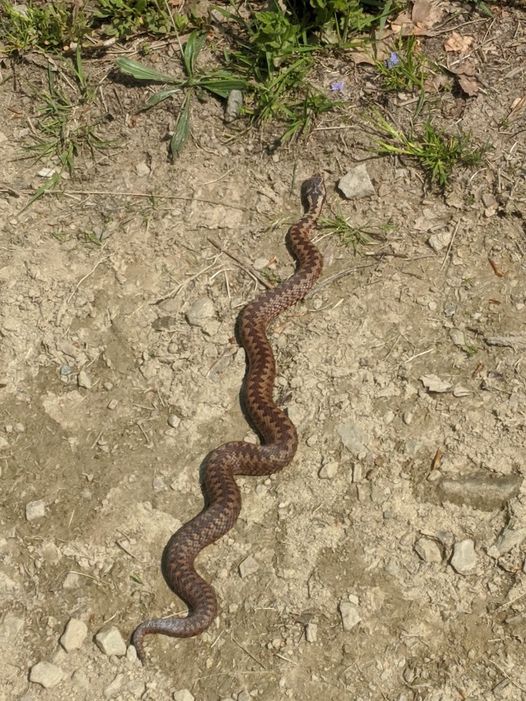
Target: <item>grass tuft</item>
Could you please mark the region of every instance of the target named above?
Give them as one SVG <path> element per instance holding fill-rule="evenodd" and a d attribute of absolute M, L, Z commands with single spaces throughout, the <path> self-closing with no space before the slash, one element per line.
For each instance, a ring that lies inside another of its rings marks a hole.
<path fill-rule="evenodd" d="M 462 132 L 452 135 L 442 132 L 428 120 L 424 124 L 422 130 L 406 134 L 378 113 L 374 119 L 376 130 L 379 135 L 376 142 L 376 150 L 379 155 L 407 156 L 415 159 L 421 164 L 431 183 L 437 184 L 443 190 L 449 182 L 453 170 L 459 166 L 473 167 L 482 163 L 484 156 L 485 148 L 474 146 L 470 135 Z"/>

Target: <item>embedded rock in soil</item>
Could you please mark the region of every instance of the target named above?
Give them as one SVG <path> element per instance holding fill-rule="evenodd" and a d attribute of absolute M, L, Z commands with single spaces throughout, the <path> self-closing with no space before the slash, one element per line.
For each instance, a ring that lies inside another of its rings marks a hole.
<path fill-rule="evenodd" d="M 375 189 L 372 183 L 365 164 L 360 164 L 346 173 L 338 182 L 338 188 L 346 199 L 359 198 L 367 197 L 375 194 Z"/>
<path fill-rule="evenodd" d="M 29 676 L 29 680 L 42 686 L 45 688 L 52 688 L 59 684 L 63 679 L 65 675 L 61 668 L 51 663 L 43 661 L 45 662 L 39 662 L 32 667 Z"/>
<path fill-rule="evenodd" d="M 414 546 L 414 550 L 423 561 L 428 562 L 434 562 L 438 563 L 442 561 L 442 551 L 439 545 L 434 540 L 425 537 L 421 537 L 416 542 Z"/>
<path fill-rule="evenodd" d="M 500 475 L 479 471 L 455 479 L 445 478 L 441 480 L 437 487 L 440 499 L 460 505 L 467 505 L 482 510 L 491 510 L 503 507 L 508 501 L 519 493 L 523 478 L 518 475 Z"/>

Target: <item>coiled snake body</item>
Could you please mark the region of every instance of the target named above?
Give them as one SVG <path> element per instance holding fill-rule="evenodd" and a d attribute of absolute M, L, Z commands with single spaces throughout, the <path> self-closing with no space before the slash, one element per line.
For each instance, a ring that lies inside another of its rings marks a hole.
<path fill-rule="evenodd" d="M 131 639 L 140 660 L 144 661 L 144 636 L 151 634 L 162 634 L 174 637 L 191 637 L 203 632 L 217 616 L 217 603 L 214 590 L 195 570 L 194 561 L 201 550 L 228 532 L 237 520 L 241 507 L 240 491 L 234 479 L 234 475 L 268 475 L 280 470 L 290 463 L 296 451 L 298 442 L 295 426 L 284 412 L 273 401 L 275 362 L 272 349 L 266 335 L 266 327 L 277 315 L 303 298 L 319 277 L 322 267 L 322 256 L 310 240 L 310 235 L 316 224 L 325 198 L 325 191 L 322 177 L 317 174 L 302 184 L 302 198 L 306 211 L 304 217 L 289 229 L 287 237 L 288 246 L 297 261 L 297 268 L 294 274 L 276 287 L 266 291 L 245 307 L 239 316 L 239 335 L 247 357 L 247 370 L 244 386 L 245 408 L 251 422 L 261 437 L 261 446 L 239 441 L 226 443 L 210 452 L 204 462 L 203 483 L 205 506 L 201 512 L 172 535 L 164 550 L 162 561 L 162 570 L 168 585 L 187 605 L 189 610 L 187 617 L 172 617 L 146 620 L 137 627 Z"/>

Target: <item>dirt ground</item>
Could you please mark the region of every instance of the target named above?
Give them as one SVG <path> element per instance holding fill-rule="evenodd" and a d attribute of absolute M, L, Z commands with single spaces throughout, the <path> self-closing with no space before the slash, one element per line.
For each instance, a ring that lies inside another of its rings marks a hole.
<path fill-rule="evenodd" d="M 79 159 L 71 180 L 22 211 L 46 164 L 19 159 L 37 106 L 31 92 L 43 88 L 45 58 L 3 63 L 0 90 L 1 173 L 0 308 L 0 639 L 3 646 L 0 699 L 134 699 L 190 701 L 302 699 L 428 701 L 526 699 L 526 454 L 525 111 L 516 108 L 526 82 L 526 14 L 521 9 L 496 10 L 492 20 L 456 7 L 440 34 L 423 40 L 426 52 L 445 64 L 443 44 L 452 28 L 471 36 L 480 90 L 470 98 L 454 87 L 432 95 L 432 113 L 451 131 L 458 124 L 491 149 L 480 168 L 457 171 L 445 195 L 425 184 L 421 170 L 409 160 L 370 159 L 370 138 L 360 127 L 362 116 L 378 99 L 400 124 L 408 124 L 415 105 L 403 95 L 384 95 L 370 66 L 356 66 L 347 56 L 320 62 L 317 80 L 328 91 L 333 80 L 344 80 L 343 109 L 326 115 L 305 141 L 269 154 L 265 135 L 222 124 L 222 105 L 212 100 L 195 106 L 194 136 L 176 165 L 168 163 L 164 138 L 174 119 L 175 103 L 137 114 L 148 88 L 119 84 L 108 73 L 115 56 L 86 61 L 87 74 L 100 80 L 108 118 L 103 133 L 115 147 Z M 254 270 L 285 279 L 294 267 L 283 244 L 287 226 L 300 215 L 299 184 L 314 172 L 323 172 L 329 193 L 325 214 L 341 213 L 356 227 L 383 233 L 383 238 L 354 252 L 325 230 L 318 239 L 326 264 L 322 281 L 306 301 L 280 318 L 271 331 L 279 369 L 276 394 L 298 427 L 301 445 L 292 466 L 271 478 L 240 479 L 244 509 L 232 533 L 202 553 L 198 567 L 217 590 L 222 613 L 208 632 L 193 640 L 147 637 L 148 664 L 143 669 L 130 648 L 105 655 L 93 638 L 114 625 L 127 643 L 134 627 L 144 618 L 185 611 L 169 591 L 160 572 L 160 554 L 171 532 L 202 508 L 198 467 L 209 450 L 228 439 L 253 438 L 238 404 L 245 359 L 234 338 L 235 315 L 260 289 Z M 338 179 L 364 159 L 376 194 L 345 201 L 336 189 Z M 83 621 L 88 629 L 66 653 L 59 641 L 70 618 Z M 165 48 L 152 56 L 158 67 L 178 66 L 175 49 Z M 28 680 L 38 662 L 53 663 L 46 671 L 49 689 Z"/>

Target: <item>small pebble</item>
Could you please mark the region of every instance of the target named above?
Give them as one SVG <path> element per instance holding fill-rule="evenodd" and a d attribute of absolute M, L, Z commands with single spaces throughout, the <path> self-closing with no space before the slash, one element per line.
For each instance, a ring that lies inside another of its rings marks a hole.
<path fill-rule="evenodd" d="M 168 423 L 170 427 L 174 428 L 178 428 L 181 422 L 181 420 L 177 415 L 173 414 L 168 417 Z"/>
<path fill-rule="evenodd" d="M 324 464 L 318 472 L 318 476 L 322 479 L 331 479 L 335 477 L 338 471 L 338 461 L 329 461 Z"/>
<path fill-rule="evenodd" d="M 173 694 L 173 701 L 194 701 L 194 697 L 192 693 L 187 689 L 184 689 L 176 691 Z"/>
<path fill-rule="evenodd" d="M 450 563 L 453 568 L 458 574 L 465 575 L 470 574 L 475 568 L 477 563 L 477 559 L 474 547 L 474 541 L 470 539 L 466 539 L 455 543 Z"/>
<path fill-rule="evenodd" d="M 27 521 L 32 521 L 41 518 L 45 516 L 45 504 L 44 500 L 36 500 L 27 503 L 25 509 L 25 513 Z"/>
<path fill-rule="evenodd" d="M 150 175 L 151 170 L 147 163 L 143 161 L 144 162 L 137 163 L 135 167 L 136 172 L 139 177 L 146 177 Z"/>
<path fill-rule="evenodd" d="M 422 376 L 421 375 L 420 380 L 424 386 L 429 392 L 438 393 L 443 393 L 448 392 L 451 388 L 451 384 L 444 380 L 433 374 Z"/>
<path fill-rule="evenodd" d="M 338 188 L 346 199 L 359 198 L 367 197 L 376 194 L 365 164 L 359 164 L 344 175 L 338 182 Z"/>
<path fill-rule="evenodd" d="M 341 615 L 343 628 L 346 631 L 350 631 L 361 621 L 361 617 L 358 609 L 356 605 L 347 601 L 341 601 L 339 605 L 339 610 Z"/>
<path fill-rule="evenodd" d="M 95 636 L 95 641 L 100 650 L 108 656 L 124 656 L 126 653 L 126 644 L 118 628 L 113 626 L 100 630 Z"/>
<path fill-rule="evenodd" d="M 92 382 L 90 378 L 87 373 L 83 370 L 81 370 L 78 374 L 77 382 L 79 387 L 90 390 L 92 386 Z"/>
<path fill-rule="evenodd" d="M 190 325 L 195 326 L 202 327 L 206 321 L 214 317 L 215 313 L 214 305 L 208 297 L 201 297 L 193 303 L 186 313 L 186 320 Z"/>
<path fill-rule="evenodd" d="M 62 587 L 65 589 L 73 589 L 78 587 L 80 582 L 78 574 L 74 572 L 69 572 L 64 579 Z"/>
<path fill-rule="evenodd" d="M 307 642 L 311 643 L 315 643 L 317 640 L 318 624 L 311 622 L 305 626 L 305 635 Z"/>
<path fill-rule="evenodd" d="M 426 562 L 431 562 L 440 563 L 442 560 L 442 551 L 439 545 L 434 540 L 425 537 L 421 537 L 416 542 L 414 546 L 415 551 L 422 560 Z"/>
<path fill-rule="evenodd" d="M 229 123 L 233 121 L 238 117 L 240 112 L 243 105 L 243 93 L 239 90 L 235 89 L 231 90 L 228 96 L 225 111 L 224 122 Z"/>
<path fill-rule="evenodd" d="M 63 679 L 65 675 L 61 668 L 51 663 L 43 661 L 45 662 L 39 662 L 32 667 L 30 671 L 29 678 L 30 681 L 38 684 L 45 688 L 52 688 L 58 685 Z"/>
<path fill-rule="evenodd" d="M 259 568 L 259 564 L 255 558 L 251 555 L 250 555 L 242 561 L 239 565 L 239 573 L 242 578 L 249 576 L 256 573 Z"/>
<path fill-rule="evenodd" d="M 80 619 L 71 618 L 67 624 L 64 632 L 60 639 L 60 643 L 66 652 L 81 648 L 86 638 L 88 631 L 87 625 Z"/>

